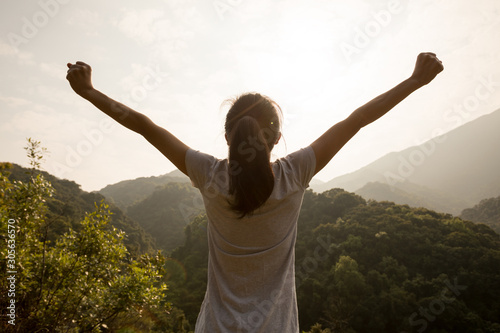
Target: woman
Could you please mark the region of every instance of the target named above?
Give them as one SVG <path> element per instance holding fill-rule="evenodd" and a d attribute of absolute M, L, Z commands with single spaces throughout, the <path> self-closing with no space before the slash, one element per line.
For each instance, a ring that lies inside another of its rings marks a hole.
<path fill-rule="evenodd" d="M 220 160 L 190 148 L 166 130 L 156 125 L 147 117 L 115 101 L 93 88 L 91 80 L 91 67 L 83 62 L 69 63 L 67 77 L 74 91 L 124 126 L 142 135 L 161 152 L 181 171 L 189 177 L 202 194 L 207 214 L 209 254 L 207 290 L 196 325 L 196 332 L 299 332 L 294 272 L 294 248 L 297 230 L 296 225 L 304 192 L 313 176 L 322 169 L 341 148 L 363 127 L 379 118 L 414 91 L 432 81 L 444 67 L 434 53 L 421 53 L 417 58 L 415 68 L 411 76 L 390 90 L 357 109 L 346 119 L 334 125 L 310 145 L 274 162 L 270 162 L 270 152 L 281 136 L 279 107 L 267 97 L 257 94 L 244 94 L 234 101 L 226 117 L 225 129 L 229 152 L 228 159 Z"/>

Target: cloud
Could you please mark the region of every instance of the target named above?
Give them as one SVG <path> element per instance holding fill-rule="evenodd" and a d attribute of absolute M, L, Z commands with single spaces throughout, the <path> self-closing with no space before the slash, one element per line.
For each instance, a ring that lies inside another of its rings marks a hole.
<path fill-rule="evenodd" d="M 28 133 L 39 133 L 36 135 L 44 135 L 50 132 L 54 127 L 56 125 L 61 122 L 59 117 L 50 109 L 44 106 L 37 105 L 35 110 L 29 110 L 18 112 L 16 112 L 8 122 L 4 124 L 3 129 L 4 130 L 10 129 L 12 131 L 26 133 L 29 137 Z"/>
<path fill-rule="evenodd" d="M 300 0 L 246 1 L 163 0 L 154 2 L 129 1 L 105 5 L 94 0 L 83 6 L 67 6 L 45 31 L 43 36 L 32 41 L 27 48 L 16 49 L 6 38 L 0 39 L 0 66 L 4 74 L 0 97 L 1 129 L 6 131 L 2 154 L 13 141 L 22 142 L 27 134 L 44 141 L 52 138 L 50 151 L 56 142 L 61 144 L 60 161 L 65 161 L 67 144 L 75 149 L 79 142 L 86 139 L 83 132 L 96 128 L 99 120 L 107 116 L 93 109 L 92 105 L 73 94 L 65 78 L 65 61 L 84 60 L 94 65 L 96 86 L 111 97 L 137 108 L 196 148 L 224 155 L 226 150 L 222 127 L 225 110 L 219 111 L 220 104 L 226 97 L 246 91 L 257 91 L 270 95 L 284 108 L 288 151 L 326 128 L 406 75 L 410 74 L 417 51 L 432 49 L 443 55 L 447 69 L 433 86 L 411 97 L 411 101 L 374 128 L 372 137 L 364 133 L 358 140 L 378 140 L 375 131 L 381 130 L 403 136 L 393 144 L 405 145 L 416 136 L 425 136 L 430 121 L 424 116 L 406 134 L 396 130 L 405 117 L 413 117 L 413 110 L 425 109 L 429 112 L 453 105 L 455 99 L 461 100 L 478 77 L 486 77 L 491 73 L 495 82 L 500 80 L 498 43 L 494 43 L 499 9 L 498 3 L 490 0 L 477 0 L 474 6 L 463 0 L 451 6 L 444 0 L 399 1 L 406 8 L 363 49 L 351 65 L 346 62 L 339 46 L 343 42 L 353 43 L 356 36 L 355 28 L 364 29 L 367 23 L 376 20 L 373 15 L 386 8 L 390 0 L 354 0 L 347 2 L 324 0 L 308 3 Z M 137 138 L 117 125 L 112 133 L 107 134 L 106 142 L 120 147 L 123 140 L 128 140 L 125 149 L 106 148 L 106 155 L 117 150 L 107 161 L 111 168 L 131 160 L 127 151 Z M 345 163 L 344 172 L 354 162 L 358 165 L 395 148 L 384 141 L 378 145 L 384 150 L 372 149 L 362 161 L 352 154 L 354 160 Z M 7 31 L 20 22 L 12 10 L 19 6 L 19 15 L 24 15 L 27 5 L 13 5 L 4 14 L 3 29 Z M 86 163 L 101 160 L 96 146 L 92 157 L 82 164 L 81 182 L 91 182 Z M 227 4 L 233 9 L 224 12 L 222 19 L 214 6 L 215 2 Z M 496 91 L 486 107 L 498 108 L 500 96 Z M 166 74 L 158 86 L 149 74 L 159 71 Z M 158 167 L 144 158 L 149 167 L 143 173 L 159 172 Z M 95 182 L 105 184 L 109 179 L 94 173 Z M 326 171 L 329 178 L 340 170 L 336 167 Z M 116 173 L 117 180 L 126 176 Z"/>
<path fill-rule="evenodd" d="M 161 25 L 164 29 L 164 26 L 167 22 L 164 20 L 159 21 L 164 17 L 164 13 L 162 11 L 154 9 L 134 10 L 126 9 L 122 9 L 121 18 L 113 22 L 113 25 L 119 29 L 124 35 L 134 40 L 141 45 L 145 45 L 150 44 L 157 40 L 158 33 Z"/>
<path fill-rule="evenodd" d="M 1 40 L 0 41 L 0 57 L 5 57 L 15 59 L 18 63 L 20 65 L 32 65 L 36 63 L 33 60 L 34 57 L 33 54 L 25 51 L 21 51 L 10 44 L 7 43 Z"/>
<path fill-rule="evenodd" d="M 75 122 L 71 115 L 59 112 L 48 104 L 35 102 L 22 98 L 11 96 L 0 96 L 0 106 L 3 122 L 0 127 L 0 131 L 12 133 L 16 135 L 22 134 L 29 136 L 33 134 L 46 136 L 54 132 L 61 131 L 69 124 Z M 55 92 L 51 89 L 47 90 L 44 86 L 40 94 L 41 95 L 53 96 Z"/>
<path fill-rule="evenodd" d="M 61 130 L 67 134 L 72 133 L 67 130 L 67 117 L 44 105 L 31 103 L 25 107 L 2 115 L 3 122 L 0 126 L 1 133 L 10 139 L 8 140 L 21 140 L 27 137 L 32 137 L 46 141 L 61 141 Z M 3 148 L 10 149 L 9 146 Z"/>
<path fill-rule="evenodd" d="M 47 63 L 43 62 L 39 64 L 39 67 L 42 73 L 48 74 L 50 76 L 57 79 L 61 79 L 66 77 L 67 68 L 63 67 L 60 63 Z"/>
<path fill-rule="evenodd" d="M 77 96 L 69 87 L 66 89 L 62 89 L 54 86 L 46 85 L 37 85 L 34 91 L 36 95 L 41 98 L 45 102 L 52 103 L 50 104 L 55 106 L 63 104 L 65 105 L 70 105 L 74 108 L 78 106 L 84 109 L 89 104 Z M 65 77 L 65 73 L 62 76 L 58 77 L 60 79 Z"/>
<path fill-rule="evenodd" d="M 147 54 L 148 62 L 167 64 L 163 66 L 173 70 L 187 67 L 200 45 L 206 45 L 206 33 L 212 29 L 206 22 L 207 18 L 202 13 L 199 6 L 194 6 L 191 2 L 175 3 L 167 1 L 168 8 L 146 8 L 141 10 L 131 9 L 122 9 L 117 17 L 112 22 L 113 26 L 126 37 L 135 41 L 141 48 L 141 52 Z"/>
<path fill-rule="evenodd" d="M 100 35 L 100 31 L 104 23 L 101 15 L 97 12 L 86 9 L 82 9 L 76 8 L 71 16 L 67 18 L 66 24 L 79 28 L 82 32 L 83 30 L 86 36 L 95 36 Z"/>
<path fill-rule="evenodd" d="M 0 96 L 0 104 L 4 104 L 10 107 L 16 107 L 25 106 L 31 104 L 31 102 L 25 99 L 21 98 L 13 97 L 9 96 L 9 97 Z"/>
<path fill-rule="evenodd" d="M 0 40 L 0 56 L 15 56 L 19 51 L 15 48 L 9 44 L 5 43 L 4 41 Z"/>

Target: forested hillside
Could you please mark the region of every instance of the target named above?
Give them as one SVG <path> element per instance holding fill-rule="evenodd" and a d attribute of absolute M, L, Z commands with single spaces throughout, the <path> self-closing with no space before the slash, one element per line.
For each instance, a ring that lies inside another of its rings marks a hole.
<path fill-rule="evenodd" d="M 366 201 L 357 195 L 337 189 L 320 194 L 307 191 L 299 221 L 299 230 L 296 249 L 296 277 L 301 329 L 308 330 L 317 322 L 334 332 L 459 332 L 500 332 L 500 240 L 500 236 L 487 226 L 465 221 L 447 214 L 386 202 Z M 185 312 L 192 328 L 199 310 L 206 286 L 207 245 L 206 240 L 206 216 L 200 215 L 186 229 L 186 240 L 184 245 L 175 250 L 167 266 L 170 301 Z"/>
<path fill-rule="evenodd" d="M 463 219 L 472 221 L 478 223 L 483 223 L 489 226 L 498 233 L 500 233 L 500 196 L 494 198 L 484 199 L 478 204 L 471 208 L 463 210 L 460 216 Z"/>
<path fill-rule="evenodd" d="M 146 231 L 154 238 L 159 249 L 167 253 L 184 243 L 184 229 L 193 217 L 204 211 L 203 203 L 199 191 L 188 183 L 169 183 L 161 187 L 157 187 L 155 191 L 143 200 L 126 208 L 127 215 L 139 223 L 142 228 Z"/>
<path fill-rule="evenodd" d="M 389 332 L 500 332 L 500 235 L 486 225 L 466 221 L 472 220 L 496 226 L 500 198 L 484 200 L 473 208 L 464 211 L 461 218 L 423 208 L 414 208 L 389 202 L 367 201 L 359 195 L 339 189 L 333 189 L 319 194 L 309 190 L 305 194 L 299 221 L 296 249 L 296 282 L 301 330 L 305 332 L 343 332 L 348 333 Z M 104 199 L 100 194 L 81 191 L 78 184 L 42 173 L 52 184 L 55 190 L 53 197 L 45 199 L 48 211 L 41 221 L 47 226 L 47 236 L 55 245 L 46 249 L 51 256 L 46 259 L 40 254 L 29 259 L 39 277 L 36 288 L 56 288 L 60 300 L 65 295 L 54 279 L 52 286 L 43 284 L 44 266 L 50 263 L 54 276 L 64 276 L 67 281 L 82 281 L 88 272 L 93 272 L 93 284 L 109 296 L 115 291 L 101 280 L 108 272 L 131 264 L 119 244 L 121 234 L 132 258 L 159 248 L 169 254 L 163 265 L 164 269 L 155 273 L 146 270 L 162 263 L 162 256 L 144 258 L 146 264 L 134 263 L 138 267 L 123 269 L 136 277 L 127 285 L 121 285 L 120 293 L 110 297 L 124 297 L 123 291 L 150 284 L 159 288 L 161 281 L 169 286 L 161 301 L 162 307 L 146 312 L 147 316 L 129 323 L 127 316 L 101 320 L 102 324 L 114 325 L 110 329 L 129 326 L 138 332 L 192 332 L 205 293 L 208 255 L 206 228 L 207 221 L 198 191 L 187 183 L 169 183 L 152 191 L 148 196 L 127 208 L 128 218 L 119 208 L 113 208 L 112 225 L 126 233 L 108 227 L 108 235 L 104 230 L 107 225 L 107 213 L 94 205 Z M 33 180 L 33 172 L 15 165 L 10 167 L 9 179 L 29 183 Z M 84 256 L 89 263 L 71 276 L 71 269 L 63 268 L 80 258 L 80 248 L 88 248 L 92 256 Z M 48 303 L 48 311 L 62 311 L 65 302 L 78 309 L 74 302 L 61 300 L 61 304 Z M 67 285 L 68 295 L 76 299 L 91 286 L 75 289 Z M 31 322 L 36 328 L 62 324 L 49 320 L 42 322 Z M 86 325 L 86 316 L 79 316 L 77 325 Z M 72 233 L 92 234 L 92 237 L 75 237 Z M 267 315 L 263 307 L 255 309 L 260 316 Z M 91 260 L 102 254 L 101 264 Z M 4 193 L 12 191 L 5 180 Z M 2 208 L 10 209 L 6 201 L 5 196 Z M 87 243 L 86 239 L 97 239 L 97 243 Z M 140 295 L 136 295 L 133 302 L 140 302 Z M 22 315 L 30 317 L 31 309 Z M 92 223 L 97 223 L 100 229 L 96 230 Z M 100 303 L 98 294 L 92 296 Z M 119 309 L 122 315 L 129 310 Z M 33 217 L 34 224 L 41 217 Z"/>
<path fill-rule="evenodd" d="M 7 163 L 0 163 L 0 241 L 5 244 L 0 249 L 0 332 L 121 332 L 132 329 L 147 332 L 155 330 L 173 333 L 172 328 L 178 326 L 178 316 L 166 314 L 172 308 L 172 314 L 179 312 L 165 301 L 166 284 L 162 281 L 165 259 L 160 253 L 150 254 L 141 254 L 146 248 L 137 236 L 144 235 L 143 231 L 134 228 L 122 214 L 113 222 L 132 231 L 139 230 L 131 241 L 125 232 L 112 225 L 110 215 L 114 215 L 101 196 L 89 196 L 64 182 L 52 187 L 49 177 L 55 184 L 59 181 L 39 169 L 45 149 L 40 146 L 40 142 L 29 139 L 26 148 L 32 169 L 24 170 Z M 94 199 L 100 200 L 92 203 L 93 208 L 87 211 L 85 204 Z M 144 313 L 151 314 L 147 318 Z"/>
<path fill-rule="evenodd" d="M 54 240 L 57 236 L 62 234 L 70 228 L 79 229 L 79 222 L 86 214 L 95 210 L 95 203 L 98 203 L 105 198 L 101 194 L 93 192 L 91 193 L 81 190 L 79 185 L 72 181 L 60 179 L 41 170 L 40 172 L 51 184 L 55 191 L 53 197 L 47 200 L 47 204 L 49 209 L 48 218 L 50 222 L 49 235 L 49 240 Z M 130 252 L 138 254 L 154 252 L 156 246 L 152 237 L 132 219 L 125 215 L 123 211 L 114 205 L 110 203 L 110 209 L 112 213 L 110 224 L 115 227 L 126 232 L 127 236 L 125 243 Z M 12 181 L 18 180 L 24 182 L 29 182 L 31 175 L 31 170 L 15 164 L 9 164 L 9 168 L 5 169 L 6 173 L 10 173 L 9 178 Z"/>
<path fill-rule="evenodd" d="M 176 182 L 189 182 L 189 178 L 177 170 L 176 170 L 161 176 L 143 177 L 131 180 L 125 180 L 115 184 L 111 184 L 98 191 L 101 194 L 113 202 L 120 208 L 125 211 L 127 207 L 137 203 L 143 200 L 154 192 L 156 188 L 161 187 L 169 183 Z"/>
<path fill-rule="evenodd" d="M 176 170 L 165 175 L 156 177 L 145 177 L 129 180 L 107 186 L 98 192 L 105 196 L 107 200 L 116 204 L 131 218 L 152 236 L 158 247 L 166 253 L 171 251 L 182 244 L 184 240 L 184 228 L 195 216 L 204 210 L 203 204 L 199 191 L 192 186 L 187 176 Z"/>

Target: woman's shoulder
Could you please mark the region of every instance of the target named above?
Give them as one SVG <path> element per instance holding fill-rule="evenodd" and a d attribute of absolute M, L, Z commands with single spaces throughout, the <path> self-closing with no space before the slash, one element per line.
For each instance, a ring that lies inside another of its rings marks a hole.
<path fill-rule="evenodd" d="M 273 167 L 276 176 L 280 175 L 282 177 L 292 178 L 296 182 L 302 186 L 307 187 L 314 174 L 316 163 L 314 152 L 312 147 L 308 146 L 297 150 L 283 157 L 276 160 Z"/>
<path fill-rule="evenodd" d="M 293 167 L 297 165 L 305 164 L 309 164 L 315 162 L 315 158 L 314 151 L 311 146 L 308 146 L 297 150 L 287 155 L 276 160 L 274 163 L 283 165 L 287 165 Z"/>
<path fill-rule="evenodd" d="M 196 150 L 192 148 L 189 148 L 186 153 L 186 160 L 194 164 L 201 163 L 204 165 L 208 164 L 223 163 L 227 163 L 227 158 L 223 159 L 221 159 L 213 155 Z"/>
<path fill-rule="evenodd" d="M 220 159 L 210 154 L 205 153 L 189 148 L 186 154 L 186 165 L 187 173 L 190 178 L 195 186 L 198 187 L 202 186 L 209 178 L 211 178 L 210 174 L 218 170 L 225 169 L 227 168 L 227 159 Z"/>

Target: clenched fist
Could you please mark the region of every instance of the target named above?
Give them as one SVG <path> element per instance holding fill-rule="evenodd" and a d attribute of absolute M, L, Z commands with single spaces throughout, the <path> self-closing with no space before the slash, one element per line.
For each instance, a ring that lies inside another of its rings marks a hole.
<path fill-rule="evenodd" d="M 68 63 L 67 65 L 68 69 L 66 78 L 69 82 L 73 90 L 78 94 L 83 97 L 87 93 L 93 90 L 91 79 L 91 73 L 92 69 L 89 65 L 83 62 L 78 61 L 74 64 Z"/>
<path fill-rule="evenodd" d="M 444 68 L 442 62 L 437 58 L 436 54 L 432 53 L 420 53 L 417 58 L 417 59 L 414 71 L 411 77 L 419 82 L 422 86 L 427 84 L 431 82 Z"/>

